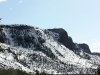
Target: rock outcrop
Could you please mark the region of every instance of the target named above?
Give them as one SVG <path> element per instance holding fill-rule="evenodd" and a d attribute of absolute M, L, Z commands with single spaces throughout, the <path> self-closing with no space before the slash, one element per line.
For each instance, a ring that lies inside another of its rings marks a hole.
<path fill-rule="evenodd" d="M 84 43 L 82 44 L 78 44 L 80 48 L 82 48 L 84 52 L 91 54 L 91 52 L 88 45 Z"/>
<path fill-rule="evenodd" d="M 48 30 L 53 32 L 58 33 L 60 38 L 59 37 L 58 41 L 71 50 L 73 50 L 74 46 L 74 44 L 72 39 L 69 35 L 68 37 L 68 34 L 64 29 L 60 28 L 56 29 L 48 29 Z"/>
<path fill-rule="evenodd" d="M 71 50 L 77 52 L 74 50 L 78 50 L 82 49 L 84 53 L 85 52 L 90 54 L 91 52 L 88 45 L 84 43 L 85 44 L 77 44 L 78 47 L 77 48 L 71 37 L 69 36 L 68 35 L 68 34 L 64 29 L 60 28 L 56 29 L 47 29 L 50 31 L 57 33 L 59 33 L 59 37 L 60 37 L 58 40 L 58 41 Z"/>

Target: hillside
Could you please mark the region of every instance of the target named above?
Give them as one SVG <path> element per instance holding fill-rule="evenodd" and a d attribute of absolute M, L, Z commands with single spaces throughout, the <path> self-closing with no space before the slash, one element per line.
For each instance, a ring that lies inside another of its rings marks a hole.
<path fill-rule="evenodd" d="M 99 64 L 100 66 L 100 57 L 96 55 L 92 55 L 88 45 L 83 43 L 83 44 L 74 43 L 72 39 L 65 30 L 61 28 L 55 29 L 44 29 L 44 30 L 39 28 L 25 25 L 0 25 L 0 68 L 7 69 L 11 68 L 20 70 L 25 71 L 28 73 L 35 73 L 36 69 L 37 70 L 40 72 L 45 72 L 51 74 L 95 74 L 97 68 Z"/>

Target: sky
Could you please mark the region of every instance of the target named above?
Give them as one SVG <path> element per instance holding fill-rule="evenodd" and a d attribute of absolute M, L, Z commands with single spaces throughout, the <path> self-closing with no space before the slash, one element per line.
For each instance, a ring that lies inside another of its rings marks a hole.
<path fill-rule="evenodd" d="M 84 43 L 88 44 L 91 51 L 94 52 L 100 52 L 100 0 L 0 0 L 0 18 L 2 18 L 1 23 L 2 24 L 25 24 L 41 28 L 41 29 L 58 28 L 62 28 L 66 30 L 69 36 L 71 36 L 74 42 L 80 43 Z"/>

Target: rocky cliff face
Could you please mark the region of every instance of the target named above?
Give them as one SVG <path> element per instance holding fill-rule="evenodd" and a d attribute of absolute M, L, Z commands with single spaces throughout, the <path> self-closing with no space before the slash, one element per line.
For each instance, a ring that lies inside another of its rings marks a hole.
<path fill-rule="evenodd" d="M 78 44 L 80 48 L 82 48 L 84 52 L 91 54 L 91 52 L 88 45 L 84 43 L 82 44 Z"/>
<path fill-rule="evenodd" d="M 33 40 L 34 40 L 34 36 L 30 37 L 29 35 L 26 35 L 30 30 L 31 29 L 34 27 L 24 26 L 22 26 L 18 27 L 20 26 L 13 27 L 11 28 L 10 26 L 6 26 L 4 27 L 10 28 L 10 33 L 12 34 L 11 37 L 14 38 L 12 39 L 16 41 L 17 45 L 21 45 L 20 44 L 24 47 L 28 47 L 26 46 L 31 44 L 29 43 L 35 43 L 35 41 L 30 41 Z M 48 30 L 59 34 L 59 38 L 58 41 L 68 48 L 73 51 L 78 50 L 78 48 L 82 49 L 83 51 L 90 54 L 91 52 L 88 45 L 86 44 L 76 44 L 79 46 L 76 48 L 75 44 L 70 36 L 68 36 L 68 34 L 64 29 L 60 28 L 56 29 L 48 29 Z M 8 38 L 4 35 L 7 35 L 3 32 L 0 32 L 0 41 L 1 43 L 5 43 L 12 44 L 10 42 L 12 41 L 10 39 L 6 39 Z M 39 41 L 44 42 L 42 41 L 46 41 L 40 38 L 42 37 L 38 37 Z M 18 35 L 21 33 L 18 31 L 24 31 L 23 35 Z M 1 31 L 2 31 L 3 26 L 1 26 Z M 26 45 L 22 43 L 25 42 L 26 42 Z M 15 45 L 14 43 L 13 45 Z M 38 31 L 37 32 L 38 34 Z M 8 41 L 5 41 L 6 40 Z"/>
<path fill-rule="evenodd" d="M 77 51 L 75 50 L 81 50 L 79 49 L 84 50 L 82 51 L 90 54 L 91 52 L 88 45 L 86 44 L 77 44 L 77 46 L 75 45 L 76 43 L 75 44 L 70 36 L 68 36 L 68 34 L 64 29 L 60 28 L 56 29 L 47 29 L 53 32 L 58 33 L 60 38 L 59 37 L 58 41 L 71 50 L 75 52 Z"/>
<path fill-rule="evenodd" d="M 59 37 L 58 41 L 71 50 L 74 50 L 74 44 L 72 39 L 69 35 L 68 37 L 68 34 L 64 29 L 60 28 L 56 29 L 48 29 L 48 30 L 59 34 Z"/>
<path fill-rule="evenodd" d="M 0 25 L 0 68 L 8 69 L 9 68 L 19 69 L 25 71 L 29 73 L 33 73 L 36 71 L 34 70 L 39 70 L 41 72 L 45 71 L 44 72 L 56 74 L 82 74 L 80 73 L 87 74 L 95 74 L 97 66 L 100 65 L 100 57 L 95 55 L 91 55 L 88 45 L 84 44 L 80 44 L 74 43 L 72 39 L 67 33 L 64 29 L 47 29 L 43 30 L 36 27 L 33 27 L 25 25 Z"/>

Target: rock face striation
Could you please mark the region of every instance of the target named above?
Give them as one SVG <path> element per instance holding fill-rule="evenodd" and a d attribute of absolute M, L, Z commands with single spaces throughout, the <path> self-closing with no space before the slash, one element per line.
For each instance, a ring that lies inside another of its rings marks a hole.
<path fill-rule="evenodd" d="M 0 68 L 6 69 L 10 68 L 22 70 L 27 72 L 28 73 L 33 73 L 37 70 L 40 72 L 45 72 L 51 74 L 96 74 L 96 70 L 98 66 L 99 64 L 100 66 L 100 57 L 96 55 L 92 55 L 88 45 L 86 44 L 82 44 L 74 43 L 72 39 L 65 30 L 61 28 L 55 29 L 45 29 L 43 30 L 36 27 L 29 26 L 25 25 L 0 25 Z"/>

